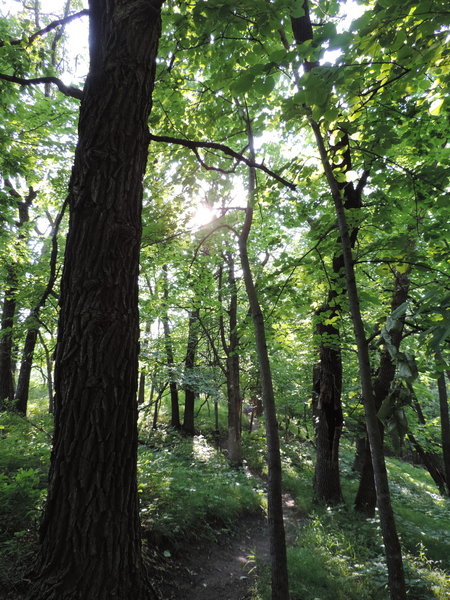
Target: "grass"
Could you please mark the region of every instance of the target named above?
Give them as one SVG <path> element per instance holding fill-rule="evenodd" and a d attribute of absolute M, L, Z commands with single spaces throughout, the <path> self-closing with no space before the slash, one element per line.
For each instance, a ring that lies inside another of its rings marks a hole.
<path fill-rule="evenodd" d="M 141 446 L 139 450 L 139 487 L 143 525 L 152 539 L 175 545 L 185 545 L 191 537 L 204 538 L 213 537 L 219 532 L 229 529 L 238 518 L 247 513 L 260 511 L 263 500 L 261 484 L 255 479 L 246 475 L 244 471 L 230 468 L 223 455 L 210 445 L 202 435 L 187 439 L 168 429 L 156 433 L 148 442 L 154 447 Z"/>
<path fill-rule="evenodd" d="M 262 429 L 243 435 L 244 456 L 248 470 L 231 469 L 223 456 L 207 439 L 214 439 L 211 426 L 204 434 L 187 439 L 165 426 L 150 432 L 142 430 L 140 438 L 145 442 L 139 447 L 139 490 L 144 541 L 148 547 L 157 547 L 167 556 L 181 546 L 187 547 L 194 540 L 207 540 L 235 527 L 241 516 L 261 510 L 265 502 L 262 482 L 267 475 L 265 437 Z M 343 440 L 341 456 L 342 484 L 345 503 L 332 509 L 314 506 L 312 502 L 313 450 L 311 443 L 291 436 L 282 446 L 285 489 L 290 492 L 298 508 L 308 517 L 299 523 L 296 542 L 288 550 L 289 569 L 292 600 L 388 600 L 383 548 L 378 519 L 368 519 L 353 511 L 352 503 L 358 484 L 358 475 L 351 470 L 354 449 Z M 14 599 L 25 589 L 24 574 L 36 549 L 36 526 L 44 497 L 50 446 L 51 417 L 43 416 L 36 408 L 30 422 L 18 416 L 5 413 L 0 415 L 0 560 L 0 595 Z M 387 459 L 392 495 L 403 548 L 408 595 L 413 600 L 448 600 L 450 596 L 450 500 L 440 497 L 427 471 L 395 459 Z M 258 578 L 252 600 L 270 600 L 270 585 L 267 565 L 258 565 Z M 200 423 L 207 427 L 208 415 L 205 407 Z M 249 476 L 249 471 L 260 476 Z"/>
<path fill-rule="evenodd" d="M 289 440 L 289 444 L 282 444 L 282 457 L 284 472 L 284 485 L 294 498 L 297 506 L 308 513 L 308 519 L 298 532 L 296 544 L 288 549 L 291 600 L 385 600 L 389 598 L 383 545 L 378 518 L 368 519 L 354 511 L 352 505 L 358 483 L 358 474 L 351 470 L 354 449 L 343 441 L 341 456 L 342 486 L 346 503 L 332 509 L 312 505 L 312 492 L 313 459 L 311 445 L 307 442 Z M 387 459 L 394 507 L 403 548 L 407 594 L 413 600 L 448 600 L 450 596 L 450 500 L 439 495 L 430 476 L 424 469 L 393 459 Z M 263 435 L 252 435 L 246 441 L 246 456 L 253 468 L 260 470 L 265 452 Z M 251 600 L 270 600 L 269 576 L 266 567 L 260 565 L 258 582 Z"/>

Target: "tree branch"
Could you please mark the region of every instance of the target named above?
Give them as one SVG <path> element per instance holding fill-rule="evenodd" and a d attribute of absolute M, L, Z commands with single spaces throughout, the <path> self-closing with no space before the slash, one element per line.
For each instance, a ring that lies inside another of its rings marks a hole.
<path fill-rule="evenodd" d="M 232 169 L 225 169 L 208 165 L 200 156 L 196 147 L 195 149 L 194 147 L 193 151 L 196 156 L 197 159 L 201 166 L 206 170 L 219 172 L 223 174 L 231 174 L 235 173 L 237 166 L 237 161 Z"/>
<path fill-rule="evenodd" d="M 54 83 L 64 95 L 81 100 L 83 95 L 83 91 L 72 86 L 66 86 L 60 79 L 51 76 L 28 79 L 23 78 L 0 73 L 0 80 L 4 80 L 24 86 L 25 85 L 33 85 Z"/>
<path fill-rule="evenodd" d="M 61 25 L 65 25 L 72 21 L 81 17 L 89 15 L 89 9 L 85 9 L 83 10 L 61 19 L 56 20 L 52 22 L 44 28 L 33 33 L 28 39 L 28 44 L 30 44 L 36 39 L 43 36 L 47 33 Z M 7 45 L 21 45 L 24 40 L 22 39 L 17 39 L 15 40 L 11 40 L 7 42 L 0 40 L 0 47 Z"/>
<path fill-rule="evenodd" d="M 208 340 L 214 356 L 217 364 L 221 370 L 225 377 L 227 377 L 227 370 L 224 366 L 224 362 L 220 356 L 218 352 L 213 339 L 208 328 L 203 322 L 200 316 L 198 316 L 199 323 L 205 334 Z"/>
<path fill-rule="evenodd" d="M 199 148 L 213 149 L 218 150 L 231 157 L 247 165 L 247 166 L 261 170 L 271 177 L 273 178 L 283 185 L 294 191 L 296 190 L 296 185 L 280 176 L 261 163 L 257 163 L 245 157 L 224 144 L 213 142 L 205 142 L 172 137 L 170 136 L 161 136 L 150 134 L 150 138 L 152 141 L 168 143 L 181 145 L 191 150 L 198 155 L 195 151 Z"/>
<path fill-rule="evenodd" d="M 450 275 L 445 272 L 441 270 L 431 266 L 423 262 L 406 260 L 404 259 L 389 259 L 377 258 L 379 259 L 368 260 L 355 260 L 353 264 L 388 264 L 386 265 L 404 264 L 423 269 L 439 274 L 446 278 L 450 279 Z"/>

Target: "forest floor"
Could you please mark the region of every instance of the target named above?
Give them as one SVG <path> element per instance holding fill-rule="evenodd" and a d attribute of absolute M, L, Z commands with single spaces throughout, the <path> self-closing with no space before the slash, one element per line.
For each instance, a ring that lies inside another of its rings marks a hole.
<path fill-rule="evenodd" d="M 267 521 L 263 515 L 242 517 L 237 524 L 234 534 L 222 534 L 218 540 L 207 543 L 190 545 L 177 553 L 171 566 L 166 572 L 160 585 L 161 600 L 245 600 L 251 598 L 251 590 L 255 583 L 256 575 L 256 562 L 269 565 L 270 556 Z M 306 518 L 295 506 L 290 494 L 283 494 L 284 516 L 287 543 L 294 543 L 299 523 Z"/>

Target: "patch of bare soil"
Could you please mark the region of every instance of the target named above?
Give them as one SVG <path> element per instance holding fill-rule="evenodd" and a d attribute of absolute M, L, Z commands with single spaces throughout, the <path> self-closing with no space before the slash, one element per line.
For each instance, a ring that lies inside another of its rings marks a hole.
<path fill-rule="evenodd" d="M 268 563 L 270 558 L 267 522 L 263 516 L 251 516 L 240 520 L 234 535 L 224 535 L 216 542 L 212 542 L 202 546 L 196 545 L 190 546 L 174 557 L 173 566 L 167 570 L 159 587 L 162 600 L 244 600 L 250 598 L 250 592 L 255 580 L 255 559 Z M 294 541 L 298 524 L 302 517 L 298 512 L 291 497 L 285 494 L 284 499 L 285 525 L 288 544 Z"/>

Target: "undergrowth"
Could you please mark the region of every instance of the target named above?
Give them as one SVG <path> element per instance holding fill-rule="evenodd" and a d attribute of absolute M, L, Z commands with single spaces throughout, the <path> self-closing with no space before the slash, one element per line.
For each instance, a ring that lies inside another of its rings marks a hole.
<path fill-rule="evenodd" d="M 288 551 L 291 600 L 388 600 L 387 573 L 378 517 L 369 519 L 354 511 L 352 505 L 358 483 L 358 474 L 351 470 L 354 451 L 344 440 L 341 455 L 342 484 L 345 503 L 333 509 L 312 505 L 313 458 L 311 444 L 305 441 L 289 440 L 288 444 L 282 444 L 282 455 L 285 489 L 290 492 L 299 508 L 308 513 L 308 517 L 298 529 L 296 542 Z M 450 596 L 450 500 L 439 495 L 429 475 L 425 470 L 395 459 L 387 459 L 393 500 L 404 554 L 405 573 L 408 599 L 417 600 L 448 600 Z M 263 434 L 250 435 L 245 441 L 246 457 L 253 469 L 263 469 L 265 451 Z M 251 600 L 270 600 L 270 579 L 267 566 L 259 565 L 257 582 Z"/>
<path fill-rule="evenodd" d="M 231 469 L 223 455 L 201 435 L 188 439 L 168 428 L 162 427 L 154 432 L 141 431 L 138 470 L 144 543 L 168 556 L 180 547 L 188 548 L 193 541 L 214 539 L 222 532 L 232 530 L 241 516 L 259 511 L 264 504 L 264 481 L 267 475 L 265 435 L 262 429 L 244 435 L 244 470 Z M 312 501 L 313 448 L 310 442 L 291 436 L 282 446 L 284 486 L 306 517 L 299 522 L 296 541 L 288 550 L 291 593 L 292 600 L 388 600 L 386 568 L 378 518 L 368 519 L 353 511 L 352 504 L 358 484 L 358 474 L 351 469 L 354 451 L 343 439 L 341 455 L 342 484 L 345 503 L 332 509 L 315 506 Z M 15 414 L 2 413 L 0 420 L 0 598 L 17 599 L 26 588 L 25 574 L 35 553 L 37 525 L 44 498 L 50 447 L 51 417 L 34 415 L 31 422 Z M 408 598 L 415 600 L 444 600 L 450 598 L 450 499 L 440 497 L 427 471 L 395 459 L 387 459 L 392 495 L 404 554 Z M 271 597 L 268 566 L 257 564 L 258 579 L 251 600 L 267 600 Z"/>
<path fill-rule="evenodd" d="M 24 578 L 36 550 L 37 523 L 44 498 L 50 449 L 50 435 L 51 423 L 48 415 L 31 422 L 16 414 L 0 412 L 0 587 L 0 597 L 9 597 L 10 593 L 20 592 L 26 585 Z"/>
<path fill-rule="evenodd" d="M 247 474 L 242 470 L 231 469 L 223 455 L 210 445 L 204 437 L 185 438 L 170 430 L 156 432 L 149 440 L 148 444 L 140 446 L 138 465 L 142 521 L 147 537 L 156 542 L 168 544 L 175 547 L 183 545 L 194 538 L 214 538 L 218 533 L 230 530 L 237 518 L 247 513 L 254 513 L 260 511 L 263 500 L 263 491 L 260 482 Z"/>

